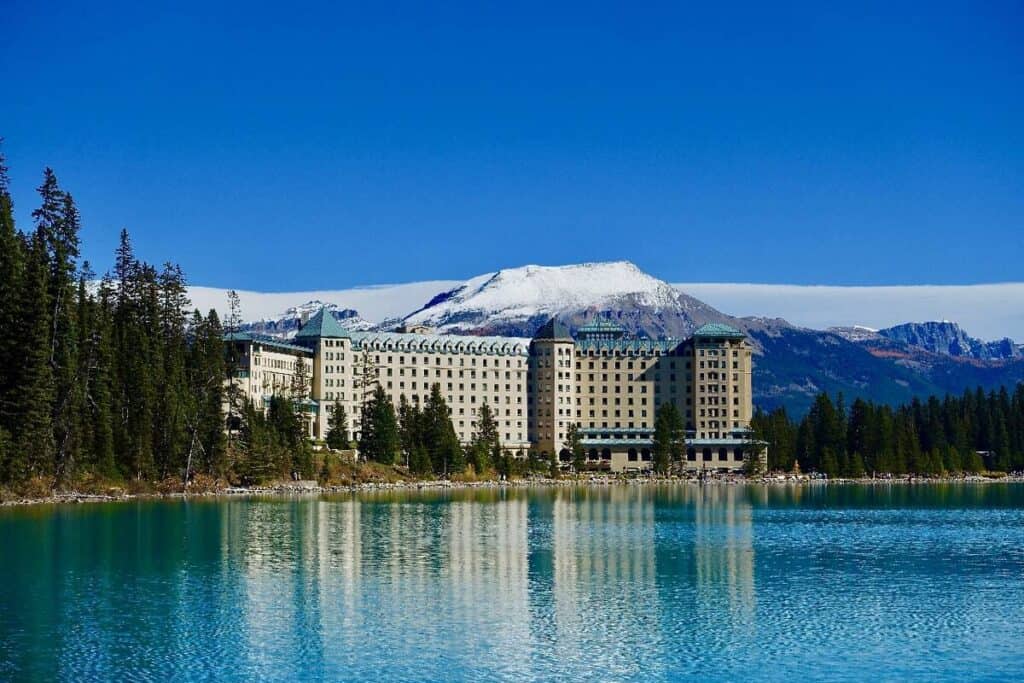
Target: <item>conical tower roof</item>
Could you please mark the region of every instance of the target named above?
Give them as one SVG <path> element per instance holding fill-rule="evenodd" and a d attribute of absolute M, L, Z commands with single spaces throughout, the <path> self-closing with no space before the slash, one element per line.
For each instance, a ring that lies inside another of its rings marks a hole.
<path fill-rule="evenodd" d="M 323 306 L 317 313 L 306 322 L 296 335 L 295 340 L 307 340 L 319 338 L 350 338 L 349 332 L 339 324 L 332 314 Z"/>

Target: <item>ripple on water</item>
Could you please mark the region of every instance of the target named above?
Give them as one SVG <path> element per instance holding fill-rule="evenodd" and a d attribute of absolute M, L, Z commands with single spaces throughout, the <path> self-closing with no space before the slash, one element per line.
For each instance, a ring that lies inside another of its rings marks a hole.
<path fill-rule="evenodd" d="M 113 507 L 96 514 L 0 514 L 7 551 L 0 574 L 0 679 L 76 680 L 336 679 L 359 680 L 677 680 L 685 676 L 705 680 L 905 680 L 1021 680 L 1024 638 L 1024 487 L 1009 487 L 997 495 L 967 488 L 938 491 L 925 487 L 797 494 L 751 488 L 627 487 L 575 492 L 520 492 L 484 499 L 436 496 L 227 501 Z"/>

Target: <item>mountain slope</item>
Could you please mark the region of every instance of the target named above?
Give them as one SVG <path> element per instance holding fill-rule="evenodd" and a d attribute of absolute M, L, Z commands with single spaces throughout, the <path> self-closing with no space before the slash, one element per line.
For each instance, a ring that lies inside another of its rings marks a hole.
<path fill-rule="evenodd" d="M 606 313 L 631 332 L 651 336 L 685 337 L 704 322 L 726 321 L 728 317 L 700 301 L 678 291 L 674 287 L 643 272 L 632 263 L 622 262 L 592 263 L 559 267 L 529 266 L 503 270 L 473 278 L 436 296 L 420 309 L 405 317 L 404 322 L 411 325 L 425 325 L 443 332 L 459 334 L 500 334 L 529 337 L 546 320 L 556 315 L 572 326 L 577 326 L 598 313 Z"/>

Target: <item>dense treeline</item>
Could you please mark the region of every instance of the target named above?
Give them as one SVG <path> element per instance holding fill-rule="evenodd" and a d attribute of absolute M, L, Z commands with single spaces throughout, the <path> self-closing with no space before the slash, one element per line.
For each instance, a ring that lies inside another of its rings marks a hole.
<path fill-rule="evenodd" d="M 224 352 L 223 327 L 215 311 L 191 311 L 181 268 L 167 262 L 160 269 L 135 258 L 128 234 L 122 230 L 112 270 L 98 279 L 87 262 L 80 263 L 80 218 L 71 194 L 62 189 L 50 168 L 44 171 L 31 230 L 21 231 L 15 225 L 7 171 L 0 154 L 0 487 L 72 487 L 86 481 L 189 481 L 197 474 L 249 483 L 289 476 L 311 478 L 315 472 L 313 448 L 306 437 L 305 378 L 298 374 L 290 395 L 274 397 L 265 410 L 239 399 L 233 390 L 234 360 Z M 896 408 L 857 399 L 847 408 L 842 396 L 819 395 L 807 416 L 796 422 L 783 409 L 754 415 L 754 432 L 769 444 L 768 469 L 814 471 L 836 476 L 859 476 L 872 473 L 927 474 L 1024 470 L 1024 383 L 1012 392 L 967 391 L 960 397 L 932 398 Z M 486 404 L 481 405 L 473 442 L 464 448 L 458 441 L 445 400 L 436 384 L 422 408 L 402 400 L 397 409 L 379 385 L 367 380 L 358 445 L 361 457 L 384 465 L 405 465 L 412 474 L 438 476 L 495 472 L 506 475 L 557 468 L 531 451 L 525 459 L 502 448 L 495 420 Z M 683 431 L 679 414 L 659 410 L 654 451 L 659 472 L 682 457 Z M 350 448 L 348 417 L 340 405 L 332 407 L 328 448 Z M 573 462 L 581 470 L 585 458 L 577 430 L 569 434 Z M 229 406 L 229 430 L 225 430 L 224 405 Z M 238 324 L 231 314 L 227 327 Z"/>
<path fill-rule="evenodd" d="M 31 230 L 21 231 L 15 227 L 7 170 L 0 155 L 0 484 L 18 488 L 34 481 L 57 487 L 72 486 L 86 479 L 156 481 L 198 472 L 221 476 L 228 466 L 221 408 L 225 371 L 221 325 L 215 312 L 189 314 L 184 275 L 177 266 L 167 263 L 159 269 L 134 257 L 128 233 L 122 231 L 113 270 L 98 281 L 87 262 L 79 264 L 80 219 L 72 195 L 62 189 L 50 168 L 44 172 Z"/>
<path fill-rule="evenodd" d="M 439 385 L 435 384 L 422 408 L 409 402 L 402 395 L 397 410 L 381 387 L 377 384 L 363 405 L 358 446 L 361 458 L 387 465 L 396 464 L 407 466 L 411 474 L 445 477 L 471 472 L 476 475 L 495 473 L 506 476 L 531 472 L 548 472 L 552 463 L 541 460 L 535 452 L 527 454 L 509 452 L 500 443 L 498 425 L 488 404 L 481 404 L 476 419 L 476 428 L 471 443 L 463 447 L 458 438 L 451 420 L 450 412 Z M 333 435 L 347 432 L 347 415 L 337 406 L 332 414 L 332 422 L 327 444 L 333 448 L 348 444 Z"/>
<path fill-rule="evenodd" d="M 802 472 L 818 471 L 833 476 L 861 476 L 879 473 L 932 475 L 989 470 L 1006 472 L 1024 470 L 1024 384 L 1019 384 L 1012 393 L 1005 388 L 987 393 L 980 388 L 966 391 L 960 396 L 932 397 L 924 401 L 914 399 L 910 404 L 894 408 L 857 399 L 847 408 L 841 394 L 834 400 L 825 394 L 819 395 L 807 415 L 797 423 L 781 408 L 769 414 L 758 412 L 752 421 L 755 433 L 769 443 L 768 464 L 771 470 L 792 471 L 797 463 Z"/>

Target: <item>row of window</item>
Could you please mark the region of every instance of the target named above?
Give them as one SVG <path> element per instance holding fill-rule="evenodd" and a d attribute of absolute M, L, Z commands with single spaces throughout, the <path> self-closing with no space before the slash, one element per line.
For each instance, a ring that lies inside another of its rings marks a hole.
<path fill-rule="evenodd" d="M 442 366 L 442 356 L 434 356 L 435 363 L 430 363 L 430 356 L 424 357 L 411 354 L 409 365 L 417 365 L 417 358 L 422 358 L 420 365 L 427 366 L 431 365 Z M 395 365 L 395 356 L 386 356 L 386 362 L 382 362 L 382 355 L 374 355 L 370 361 L 378 365 Z M 458 357 L 458 364 L 455 363 L 456 356 L 446 356 L 448 366 L 458 366 L 462 367 L 466 366 L 465 357 Z M 485 368 L 489 367 L 498 368 L 502 367 L 500 359 L 494 358 L 492 364 L 488 364 L 488 357 L 482 357 L 480 366 Z M 523 359 L 518 358 L 513 365 L 512 360 L 505 358 L 503 368 L 523 368 Z M 398 365 L 406 365 L 406 356 L 398 355 Z M 469 366 L 477 367 L 477 358 L 471 356 Z M 358 354 L 356 358 L 356 363 L 366 363 Z"/>
<path fill-rule="evenodd" d="M 253 365 L 271 369 L 279 369 L 294 372 L 297 367 L 296 363 L 298 359 L 292 359 L 288 360 L 273 358 L 268 358 L 258 355 L 253 355 Z M 305 366 L 304 361 L 302 366 Z"/>

